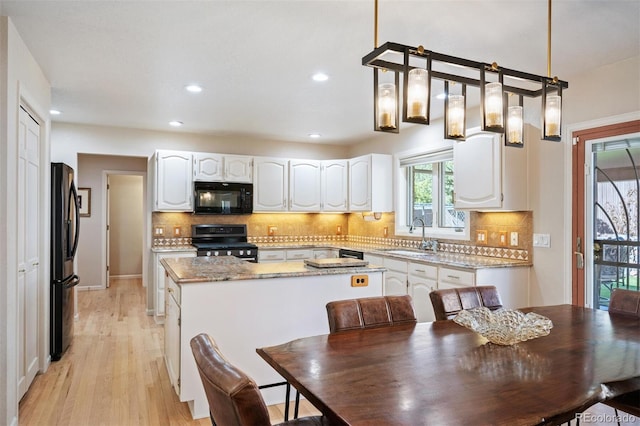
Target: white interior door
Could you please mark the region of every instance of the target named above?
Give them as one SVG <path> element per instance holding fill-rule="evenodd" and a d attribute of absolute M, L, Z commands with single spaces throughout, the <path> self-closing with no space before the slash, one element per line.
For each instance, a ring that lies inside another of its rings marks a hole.
<path fill-rule="evenodd" d="M 39 183 L 40 175 L 39 158 L 40 126 L 25 109 L 20 108 L 19 119 L 19 148 L 18 201 L 17 211 L 18 215 L 18 294 L 19 298 L 18 313 L 18 330 L 19 336 L 18 359 L 18 397 L 21 398 L 26 392 L 37 372 L 39 365 L 38 349 L 39 299 L 40 295 L 38 284 L 40 282 L 39 253 L 41 234 L 39 227 L 40 203 L 40 192 Z"/>

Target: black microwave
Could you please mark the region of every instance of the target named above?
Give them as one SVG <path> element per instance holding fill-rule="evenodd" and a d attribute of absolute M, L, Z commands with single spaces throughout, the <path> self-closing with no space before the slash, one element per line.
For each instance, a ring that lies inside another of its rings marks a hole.
<path fill-rule="evenodd" d="M 246 183 L 206 182 L 194 182 L 194 214 L 251 214 L 253 210 L 253 184 Z"/>

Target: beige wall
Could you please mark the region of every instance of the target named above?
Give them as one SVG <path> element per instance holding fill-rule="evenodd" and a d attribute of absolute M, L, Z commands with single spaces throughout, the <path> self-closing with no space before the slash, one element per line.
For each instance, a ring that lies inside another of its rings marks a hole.
<path fill-rule="evenodd" d="M 78 187 L 91 188 L 91 217 L 80 217 L 80 237 L 78 249 L 78 263 L 77 272 L 81 279 L 80 287 L 89 287 L 102 288 L 106 286 L 106 261 L 107 257 L 106 250 L 106 196 L 105 191 L 107 174 L 130 173 L 138 173 L 143 176 L 144 184 L 142 197 L 138 200 L 144 204 L 144 188 L 146 188 L 146 171 L 147 159 L 139 157 L 128 157 L 104 155 L 94 155 L 80 154 L 78 158 L 78 172 L 77 183 Z M 140 249 L 139 256 L 143 255 L 144 251 Z M 140 220 L 144 220 L 143 214 Z"/>
<path fill-rule="evenodd" d="M 0 283 L 0 389 L 0 424 L 18 424 L 17 377 L 18 363 L 16 358 L 18 341 L 17 245 L 18 169 L 18 131 L 17 126 L 20 103 L 27 105 L 41 125 L 40 164 L 40 192 L 38 222 L 30 225 L 38 227 L 41 240 L 39 253 L 38 302 L 39 319 L 38 334 L 40 370 L 46 372 L 49 355 L 49 268 L 50 198 L 48 188 L 50 184 L 49 149 L 49 126 L 48 111 L 50 107 L 50 85 L 8 17 L 0 16 Z"/>
<path fill-rule="evenodd" d="M 108 179 L 109 185 L 109 249 L 109 266 L 110 276 L 142 276 L 143 233 L 144 205 L 143 176 L 110 174 Z"/>

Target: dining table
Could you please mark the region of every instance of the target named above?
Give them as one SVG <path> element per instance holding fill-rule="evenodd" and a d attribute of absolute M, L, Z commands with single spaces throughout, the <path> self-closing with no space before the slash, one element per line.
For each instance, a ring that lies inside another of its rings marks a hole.
<path fill-rule="evenodd" d="M 551 320 L 553 325 L 548 335 L 510 345 L 493 344 L 479 334 L 450 320 L 347 331 L 298 339 L 276 346 L 258 348 L 257 353 L 334 424 L 355 425 L 520 425 L 557 424 L 571 420 L 592 405 L 640 388 L 640 319 L 572 305 L 555 305 L 520 309 L 523 313 L 534 312 Z"/>

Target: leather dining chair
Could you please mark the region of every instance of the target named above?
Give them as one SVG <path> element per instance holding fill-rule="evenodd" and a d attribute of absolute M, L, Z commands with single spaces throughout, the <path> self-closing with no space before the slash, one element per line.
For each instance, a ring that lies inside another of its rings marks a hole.
<path fill-rule="evenodd" d="M 613 316 L 622 315 L 636 317 L 640 319 L 640 292 L 623 289 L 614 289 L 611 295 L 609 307 L 609 314 Z M 605 404 L 614 408 L 617 417 L 618 410 L 620 410 L 640 418 L 640 391 L 634 391 L 603 402 Z M 640 321 L 638 321 L 639 331 L 640 333 Z"/>
<path fill-rule="evenodd" d="M 401 295 L 397 296 L 392 296 L 372 297 L 342 300 L 329 302 L 326 306 L 329 324 L 330 333 L 349 330 L 390 326 L 405 324 L 415 324 L 417 320 L 412 303 L 412 298 L 408 295 Z"/>
<path fill-rule="evenodd" d="M 462 310 L 480 307 L 486 307 L 491 310 L 495 310 L 503 307 L 500 296 L 495 286 L 477 286 L 473 287 L 464 287 L 448 289 L 435 290 L 429 293 L 436 320 L 446 320 L 451 319 L 457 315 Z"/>
<path fill-rule="evenodd" d="M 212 424 L 216 426 L 271 426 L 267 407 L 256 383 L 242 371 L 228 361 L 220 351 L 215 342 L 209 335 L 202 333 L 191 339 L 190 344 L 200 377 L 202 381 L 209 405 Z M 297 426 L 305 426 L 328 425 L 329 423 L 324 416 L 310 416 L 287 421 L 278 425 Z"/>

